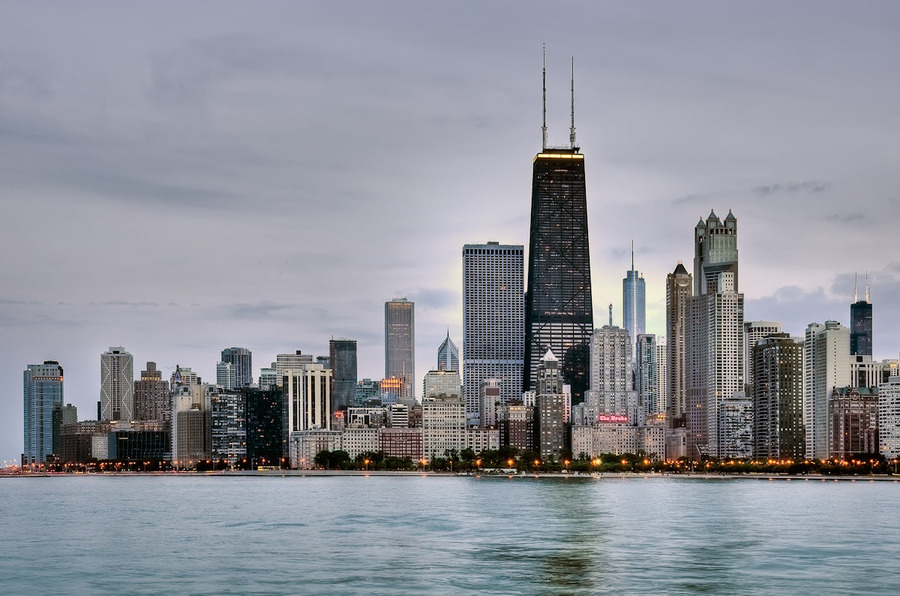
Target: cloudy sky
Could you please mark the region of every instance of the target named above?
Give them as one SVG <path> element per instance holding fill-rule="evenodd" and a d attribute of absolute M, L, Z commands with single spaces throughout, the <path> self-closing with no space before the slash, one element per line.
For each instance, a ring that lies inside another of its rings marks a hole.
<path fill-rule="evenodd" d="M 586 158 L 595 312 L 602 325 L 610 302 L 621 322 L 621 285 L 634 238 L 637 267 L 647 279 L 648 332 L 663 332 L 665 275 L 682 259 L 691 270 L 693 227 L 700 218 L 733 210 L 739 221 L 740 272 L 748 319 L 781 320 L 796 335 L 811 321 L 848 321 L 855 273 L 868 270 L 875 315 L 875 357 L 897 357 L 900 346 L 900 244 L 895 225 L 900 211 L 900 60 L 900 5 L 893 2 L 566 2 L 383 2 L 3 3 L 0 30 L 0 459 L 17 459 L 22 449 L 22 371 L 27 364 L 58 359 L 66 370 L 65 400 L 78 406 L 80 419 L 95 418 L 101 352 L 119 344 L 135 355 L 136 377 L 149 359 L 168 375 L 179 363 L 212 380 L 222 347 L 249 346 L 257 371 L 283 352 L 327 353 L 328 338 L 344 336 L 359 340 L 360 377 L 383 377 L 383 302 L 397 295 L 416 301 L 417 373 L 425 374 L 447 329 L 458 343 L 461 336 L 461 246 L 490 240 L 527 244 L 532 159 L 541 146 L 541 44 L 547 42 L 548 118 L 551 145 L 568 142 L 569 60 L 575 58 L 577 135 Z"/>

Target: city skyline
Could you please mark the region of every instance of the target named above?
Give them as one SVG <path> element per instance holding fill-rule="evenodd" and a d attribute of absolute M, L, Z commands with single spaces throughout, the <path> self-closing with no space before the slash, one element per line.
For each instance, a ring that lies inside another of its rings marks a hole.
<path fill-rule="evenodd" d="M 746 320 L 782 320 L 786 332 L 801 336 L 808 323 L 835 320 L 848 325 L 854 272 L 869 269 L 876 359 L 897 357 L 900 334 L 885 323 L 900 315 L 900 268 L 888 222 L 900 209 L 892 146 L 898 124 L 892 22 L 898 8 L 878 3 L 863 11 L 831 4 L 713 8 L 704 5 L 582 8 L 578 18 L 549 15 L 526 2 L 520 22 L 499 39 L 495 31 L 510 24 L 500 7 L 486 7 L 476 24 L 462 10 L 441 9 L 444 23 L 425 40 L 419 33 L 435 21 L 433 13 L 413 7 L 397 22 L 362 4 L 356 21 L 324 7 L 271 6 L 272 18 L 238 6 L 211 14 L 208 6 L 187 7 L 178 23 L 142 6 L 106 7 L 117 28 L 93 19 L 91 9 L 60 6 L 57 21 L 78 25 L 61 30 L 33 7 L 14 6 L 2 30 L 0 147 L 9 165 L 0 193 L 4 210 L 0 304 L 3 459 L 21 452 L 21 374 L 26 365 L 55 359 L 66 369 L 66 399 L 89 418 L 99 395 L 98 356 L 111 345 L 122 345 L 139 362 L 156 361 L 164 379 L 180 364 L 211 382 L 222 346 L 244 345 L 257 355 L 257 368 L 283 352 L 327 355 L 329 337 L 347 336 L 359 341 L 359 376 L 376 378 L 383 362 L 382 304 L 401 294 L 417 304 L 416 351 L 426 362 L 447 333 L 462 338 L 460 247 L 469 242 L 528 243 L 529 164 L 540 133 L 540 42 L 548 42 L 548 121 L 551 145 L 567 137 L 569 58 L 575 56 L 579 137 L 586 159 L 594 309 L 603 314 L 611 301 L 617 310 L 629 239 L 634 238 L 647 288 L 647 332 L 664 334 L 665 275 L 691 258 L 690 227 L 711 208 L 732 209 L 741 220 L 741 282 Z M 416 147 L 399 161 L 385 143 Z M 461 24 L 474 28 L 460 50 Z M 100 262 L 115 257 L 115 276 Z"/>

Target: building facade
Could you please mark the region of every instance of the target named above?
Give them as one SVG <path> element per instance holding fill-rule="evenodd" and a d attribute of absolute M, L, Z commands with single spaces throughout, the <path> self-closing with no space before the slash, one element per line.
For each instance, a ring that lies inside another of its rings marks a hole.
<path fill-rule="evenodd" d="M 803 341 L 784 333 L 776 333 L 756 342 L 751 349 L 751 365 L 753 382 L 751 389 L 754 411 L 754 457 L 764 459 L 789 459 L 800 462 L 805 456 L 805 429 L 803 419 Z"/>
<path fill-rule="evenodd" d="M 446 337 L 439 347 L 437 353 L 437 369 L 442 370 L 462 372 L 460 367 L 459 350 L 455 343 L 450 338 L 448 329 Z"/>
<path fill-rule="evenodd" d="M 110 347 L 108 352 L 101 354 L 101 377 L 100 416 L 102 420 L 116 421 L 120 420 L 129 421 L 134 420 L 134 397 L 133 356 L 122 347 Z"/>
<path fill-rule="evenodd" d="M 684 427 L 686 423 L 687 402 L 686 361 L 687 329 L 688 314 L 687 306 L 692 293 L 692 276 L 679 261 L 673 273 L 667 275 L 666 286 L 666 337 L 667 341 L 668 415 L 670 428 Z"/>
<path fill-rule="evenodd" d="M 231 364 L 234 376 L 234 388 L 249 386 L 253 384 L 252 365 L 252 354 L 249 349 L 240 347 L 230 347 L 222 350 L 221 355 L 221 362 Z"/>
<path fill-rule="evenodd" d="M 63 383 L 64 379 L 63 370 L 58 361 L 47 361 L 40 364 L 28 365 L 23 374 L 24 386 L 24 432 L 23 465 L 45 463 L 50 456 L 54 454 L 54 435 L 53 414 L 55 409 L 62 408 L 64 402 Z"/>
<path fill-rule="evenodd" d="M 632 265 L 630 270 L 626 272 L 626 276 L 623 280 L 623 328 L 628 331 L 633 346 L 632 353 L 636 354 L 636 345 L 638 336 L 646 333 L 646 296 L 645 281 L 643 277 L 634 267 L 634 252 L 632 243 Z"/>
<path fill-rule="evenodd" d="M 403 380 L 401 399 L 414 397 L 413 392 L 413 384 L 415 380 L 415 337 L 414 304 L 405 298 L 397 298 L 385 303 L 385 378 L 397 377 Z"/>
<path fill-rule="evenodd" d="M 815 323 L 809 324 L 806 330 L 804 346 L 803 376 L 804 396 L 804 423 L 806 434 L 806 457 L 810 459 L 825 459 L 829 457 L 831 433 L 830 398 L 835 388 L 850 385 L 850 330 L 836 321 L 827 321 L 823 324 Z"/>
<path fill-rule="evenodd" d="M 333 398 L 336 410 L 356 404 L 356 387 L 358 379 L 357 360 L 357 341 L 345 338 L 329 340 L 329 346 L 330 362 L 333 373 Z"/>
<path fill-rule="evenodd" d="M 134 382 L 134 412 L 136 420 L 145 421 L 160 421 L 168 424 L 171 420 L 171 401 L 169 397 L 169 390 L 167 382 L 163 380 L 161 372 L 156 368 L 156 363 L 147 361 L 145 370 L 141 371 L 140 380 Z"/>
<path fill-rule="evenodd" d="M 869 290 L 867 276 L 866 277 L 865 300 L 859 300 L 856 291 L 854 303 L 850 307 L 850 353 L 853 355 L 868 356 L 872 357 L 872 341 L 873 337 L 872 316 L 872 305 L 869 299 Z"/>
<path fill-rule="evenodd" d="M 524 246 L 489 242 L 485 244 L 468 244 L 463 247 L 463 373 L 467 414 L 472 419 L 478 411 L 478 399 L 480 384 L 487 377 L 501 380 L 501 402 L 520 399 L 524 372 L 525 335 L 524 318 Z"/>

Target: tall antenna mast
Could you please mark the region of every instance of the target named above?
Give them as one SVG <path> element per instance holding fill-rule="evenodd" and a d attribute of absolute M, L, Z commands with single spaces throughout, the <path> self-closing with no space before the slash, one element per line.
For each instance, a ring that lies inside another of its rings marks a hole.
<path fill-rule="evenodd" d="M 613 325 L 613 305 L 609 303 L 609 326 L 612 327 Z"/>
<path fill-rule="evenodd" d="M 866 291 L 866 302 L 869 303 L 869 293 L 868 278 L 867 269 L 865 273 Z"/>
<path fill-rule="evenodd" d="M 576 149 L 575 121 L 574 120 L 574 57 L 572 57 L 571 62 L 571 117 L 570 140 L 570 149 Z"/>
<path fill-rule="evenodd" d="M 634 241 L 632 238 L 631 245 L 631 268 L 633 272 L 634 270 Z"/>
<path fill-rule="evenodd" d="M 858 272 L 855 272 L 854 294 L 854 303 L 858 302 Z"/>
<path fill-rule="evenodd" d="M 546 42 L 543 45 L 543 58 L 542 81 L 542 88 L 543 92 L 542 99 L 543 118 L 542 129 L 542 150 L 546 150 L 547 146 L 547 141 L 548 135 L 547 135 L 546 112 Z"/>

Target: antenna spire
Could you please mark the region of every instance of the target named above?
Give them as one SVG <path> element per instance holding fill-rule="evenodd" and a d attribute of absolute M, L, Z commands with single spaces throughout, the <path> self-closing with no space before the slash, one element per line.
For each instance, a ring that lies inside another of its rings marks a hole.
<path fill-rule="evenodd" d="M 854 303 L 858 302 L 858 272 L 855 272 L 854 293 Z"/>
<path fill-rule="evenodd" d="M 571 117 L 570 140 L 570 149 L 576 149 L 575 121 L 574 118 L 574 57 L 572 57 L 571 62 Z"/>
<path fill-rule="evenodd" d="M 542 150 L 546 150 L 547 146 L 547 140 L 546 107 L 546 42 L 543 45 L 543 53 L 542 84 L 542 110 L 543 114 L 542 131 Z"/>
<path fill-rule="evenodd" d="M 612 327 L 613 325 L 613 316 L 612 312 L 613 310 L 613 306 L 610 302 L 609 307 L 609 326 Z"/>
<path fill-rule="evenodd" d="M 865 298 L 866 302 L 869 303 L 869 293 L 868 276 L 867 271 L 866 269 L 865 276 L 865 281 L 866 285 Z"/>
<path fill-rule="evenodd" d="M 634 241 L 632 238 L 631 245 L 631 268 L 633 272 L 634 270 Z"/>

